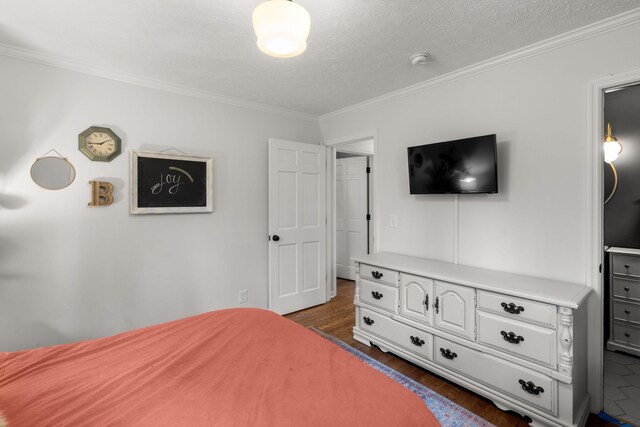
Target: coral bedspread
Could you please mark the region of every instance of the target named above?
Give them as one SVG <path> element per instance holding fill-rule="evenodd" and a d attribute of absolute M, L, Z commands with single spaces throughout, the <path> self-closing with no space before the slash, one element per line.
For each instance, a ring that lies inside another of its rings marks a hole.
<path fill-rule="evenodd" d="M 437 421 L 419 397 L 323 338 L 301 326 L 269 311 L 257 309 L 229 309 L 204 314 L 100 339 L 17 352 L 0 353 L 0 408 L 9 427 L 64 426 L 311 426 L 438 426 Z"/>

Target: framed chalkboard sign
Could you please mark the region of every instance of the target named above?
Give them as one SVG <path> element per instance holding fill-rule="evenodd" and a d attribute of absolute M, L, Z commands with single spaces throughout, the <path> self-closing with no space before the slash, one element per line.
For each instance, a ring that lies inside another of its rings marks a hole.
<path fill-rule="evenodd" d="M 135 214 L 212 212 L 213 185 L 212 178 L 212 158 L 137 151 L 131 151 L 131 196 L 130 213 Z"/>

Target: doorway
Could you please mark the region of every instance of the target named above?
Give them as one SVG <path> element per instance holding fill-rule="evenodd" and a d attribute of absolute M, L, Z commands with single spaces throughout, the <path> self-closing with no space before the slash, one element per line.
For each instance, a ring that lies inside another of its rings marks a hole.
<path fill-rule="evenodd" d="M 355 281 L 355 266 L 350 257 L 375 252 L 376 220 L 375 176 L 376 131 L 369 131 L 354 136 L 335 139 L 324 142 L 328 149 L 328 171 L 327 175 L 328 201 L 330 216 L 327 229 L 328 264 L 327 273 L 330 280 L 329 298 L 335 297 L 337 277 Z"/>
<path fill-rule="evenodd" d="M 588 136 L 585 140 L 588 166 L 586 240 L 587 244 L 586 265 L 586 272 L 587 285 L 593 289 L 588 308 L 589 314 L 588 321 L 589 337 L 587 355 L 588 372 L 587 377 L 588 392 L 591 396 L 591 411 L 597 413 L 604 409 L 604 397 L 605 377 L 604 370 L 605 340 L 605 308 L 609 302 L 605 296 L 604 221 L 604 206 L 605 196 L 604 180 L 603 131 L 606 127 L 605 118 L 605 91 L 635 84 L 640 81 L 640 70 L 635 71 L 595 80 L 589 84 L 588 110 L 589 114 L 588 120 L 589 126 Z"/>
<path fill-rule="evenodd" d="M 348 153 L 337 151 L 335 162 L 335 184 L 336 192 L 335 196 L 336 214 L 335 230 L 336 240 L 336 277 L 354 281 L 356 277 L 355 266 L 352 257 L 366 254 L 370 252 L 370 204 L 369 189 L 371 188 L 369 180 L 370 168 L 369 164 L 371 156 Z"/>
<path fill-rule="evenodd" d="M 637 119 L 640 115 L 640 84 L 636 83 L 604 90 L 604 119 L 605 155 L 603 166 L 603 210 L 604 267 L 603 285 L 604 307 L 603 311 L 604 349 L 603 361 L 604 367 L 604 412 L 624 422 L 640 425 L 640 232 L 640 208 L 637 201 L 637 184 L 640 180 L 640 123 Z"/>

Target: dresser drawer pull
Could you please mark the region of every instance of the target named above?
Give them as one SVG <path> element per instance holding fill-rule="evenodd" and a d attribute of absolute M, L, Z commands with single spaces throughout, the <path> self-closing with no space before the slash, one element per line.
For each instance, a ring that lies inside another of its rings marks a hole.
<path fill-rule="evenodd" d="M 383 277 L 383 273 L 376 271 L 372 271 L 371 273 L 374 279 L 379 279 Z"/>
<path fill-rule="evenodd" d="M 520 306 L 516 306 L 513 302 L 508 304 L 502 301 L 501 306 L 503 307 L 504 311 L 513 314 L 520 314 L 520 312 L 525 311 L 524 307 Z"/>
<path fill-rule="evenodd" d="M 536 386 L 533 382 L 529 381 L 525 382 L 523 379 L 519 379 L 519 384 L 521 384 L 522 389 L 526 391 L 527 393 L 535 395 L 539 395 L 539 394 L 544 392 L 543 388 L 539 386 Z"/>
<path fill-rule="evenodd" d="M 411 336 L 410 335 L 411 342 L 415 345 L 419 347 L 425 344 L 425 341 L 416 336 L 417 337 Z"/>
<path fill-rule="evenodd" d="M 439 297 L 436 297 L 436 300 L 434 306 L 437 315 L 439 312 Z"/>
<path fill-rule="evenodd" d="M 628 292 L 630 289 L 627 285 L 626 287 L 625 285 L 624 290 Z"/>
<path fill-rule="evenodd" d="M 623 311 L 627 314 L 630 314 L 632 312 L 630 310 L 626 309 Z"/>
<path fill-rule="evenodd" d="M 430 295 L 426 294 L 425 299 L 423 303 L 425 307 L 425 310 L 428 311 L 429 303 L 429 296 Z"/>
<path fill-rule="evenodd" d="M 440 348 L 440 351 L 443 357 L 444 357 L 447 359 L 452 360 L 457 357 L 457 354 L 453 352 L 449 351 L 451 350 L 449 349 Z"/>
<path fill-rule="evenodd" d="M 631 335 L 627 332 L 624 333 L 625 337 L 629 338 Z"/>
<path fill-rule="evenodd" d="M 368 317 L 363 317 L 363 321 L 366 323 L 364 324 L 371 325 L 375 323 L 374 320 Z"/>
<path fill-rule="evenodd" d="M 378 300 L 382 298 L 383 296 L 384 295 L 380 293 L 377 291 L 372 291 L 371 293 L 373 298 Z"/>
<path fill-rule="evenodd" d="M 516 336 L 515 332 L 510 332 L 508 333 L 504 331 L 500 331 L 501 335 L 502 335 L 504 340 L 514 344 L 518 344 L 522 341 L 525 339 L 521 336 Z"/>
<path fill-rule="evenodd" d="M 630 266 L 629 264 L 625 264 L 624 266 L 627 270 L 628 268 L 629 270 Z"/>

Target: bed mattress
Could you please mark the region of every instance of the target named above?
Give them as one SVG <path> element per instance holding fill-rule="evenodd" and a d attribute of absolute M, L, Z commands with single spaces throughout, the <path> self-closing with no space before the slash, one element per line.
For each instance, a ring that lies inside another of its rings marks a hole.
<path fill-rule="evenodd" d="M 420 398 L 399 384 L 313 332 L 270 311 L 258 309 L 228 309 L 203 314 L 95 340 L 0 354 L 0 411 L 9 427 L 68 426 L 332 426 L 435 426 L 440 425 Z"/>

